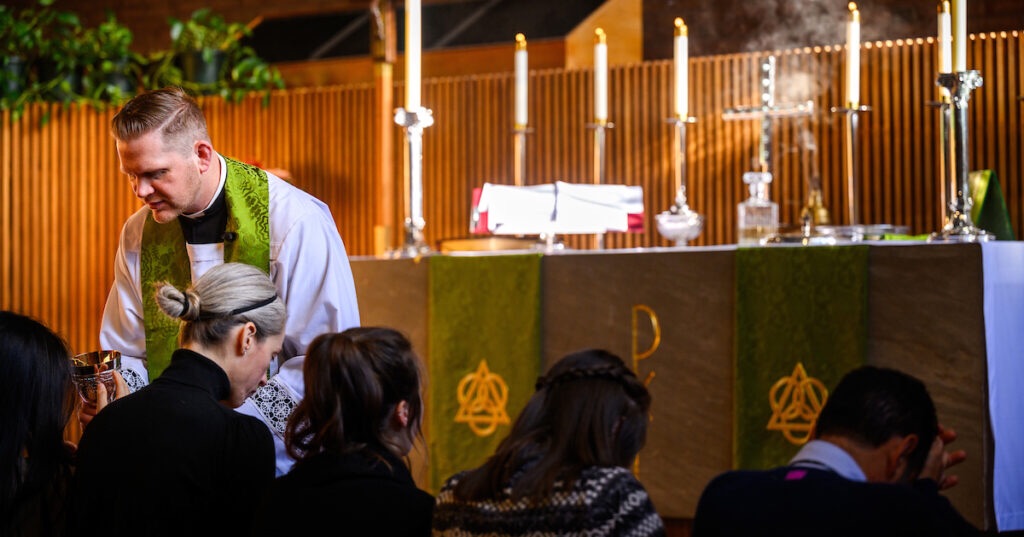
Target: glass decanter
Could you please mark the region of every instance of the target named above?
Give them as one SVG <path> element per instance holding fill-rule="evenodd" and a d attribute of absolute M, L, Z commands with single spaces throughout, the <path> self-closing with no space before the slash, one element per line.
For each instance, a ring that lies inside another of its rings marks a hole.
<path fill-rule="evenodd" d="M 777 233 L 779 222 L 779 213 L 778 204 L 768 199 L 768 186 L 772 180 L 772 175 L 768 172 L 745 172 L 742 179 L 748 185 L 750 197 L 738 204 L 738 242 L 739 246 L 762 245 Z"/>

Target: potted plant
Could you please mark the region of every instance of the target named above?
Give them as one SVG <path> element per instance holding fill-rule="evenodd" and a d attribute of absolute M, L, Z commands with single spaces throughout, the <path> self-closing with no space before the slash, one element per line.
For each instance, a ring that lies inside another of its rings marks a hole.
<path fill-rule="evenodd" d="M 215 85 L 220 78 L 225 61 L 242 37 L 249 35 L 250 31 L 243 23 L 227 23 L 222 16 L 214 13 L 208 8 L 202 8 L 193 12 L 188 20 L 169 18 L 172 45 L 171 48 L 181 69 L 184 80 L 202 85 Z"/>
<path fill-rule="evenodd" d="M 11 120 L 20 119 L 26 104 L 46 99 L 47 88 L 38 80 L 38 62 L 46 47 L 47 32 L 53 25 L 58 12 L 50 8 L 54 0 L 39 0 L 37 6 L 27 7 L 17 11 L 7 6 L 0 5 L 0 110 L 6 109 L 12 111 Z"/>
<path fill-rule="evenodd" d="M 86 96 L 94 102 L 119 102 L 136 92 L 141 75 L 142 57 L 131 51 L 130 46 L 133 40 L 133 35 L 130 29 L 119 22 L 113 12 L 108 11 L 106 19 L 95 27 L 85 30 L 82 36 L 87 62 L 83 80 L 83 89 Z"/>
<path fill-rule="evenodd" d="M 14 35 L 16 20 L 14 12 L 6 6 L 0 4 L 0 99 L 6 101 L 16 98 L 21 92 L 25 83 L 26 61 L 18 52 Z"/>
<path fill-rule="evenodd" d="M 196 10 L 187 21 L 170 18 L 172 44 L 171 52 L 174 62 L 166 55 L 158 53 L 150 57 L 150 65 L 146 77 L 146 83 L 158 88 L 170 84 L 181 85 L 194 92 L 204 94 L 217 94 L 230 101 L 238 102 L 250 91 L 264 91 L 263 105 L 268 105 L 271 91 L 276 88 L 284 89 L 284 82 L 278 70 L 261 59 L 252 48 L 243 44 L 243 39 L 251 35 L 251 30 L 243 23 L 229 23 L 206 7 Z"/>
<path fill-rule="evenodd" d="M 38 81 L 46 97 L 64 102 L 68 102 L 81 94 L 81 74 L 88 58 L 88 50 L 83 39 L 83 33 L 78 16 L 71 12 L 50 10 L 43 18 L 42 37 L 39 46 L 37 71 Z"/>
<path fill-rule="evenodd" d="M 248 93 L 254 91 L 263 91 L 262 105 L 267 107 L 272 89 L 285 89 L 284 81 L 279 71 L 260 58 L 251 47 L 238 47 L 228 61 L 230 67 L 225 85 L 220 92 L 223 97 L 233 102 L 238 102 Z"/>

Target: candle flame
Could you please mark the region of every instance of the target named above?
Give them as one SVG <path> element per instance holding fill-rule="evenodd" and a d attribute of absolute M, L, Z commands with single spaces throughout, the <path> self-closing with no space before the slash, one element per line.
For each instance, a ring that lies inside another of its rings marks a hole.
<path fill-rule="evenodd" d="M 527 42 L 524 33 L 517 33 L 515 36 L 516 46 L 516 50 L 525 50 L 527 46 Z"/>
<path fill-rule="evenodd" d="M 674 21 L 675 31 L 675 36 L 688 36 L 688 28 L 684 21 L 681 17 L 677 17 Z"/>
<path fill-rule="evenodd" d="M 860 22 L 860 16 L 858 8 L 856 2 L 850 2 L 848 5 L 849 12 L 850 10 L 851 21 L 856 22 Z"/>
<path fill-rule="evenodd" d="M 599 27 L 595 31 L 595 43 L 602 44 L 606 43 L 607 37 L 603 29 Z"/>
<path fill-rule="evenodd" d="M 949 0 L 943 0 L 940 4 L 938 8 L 939 9 L 939 13 L 950 13 L 951 8 Z"/>

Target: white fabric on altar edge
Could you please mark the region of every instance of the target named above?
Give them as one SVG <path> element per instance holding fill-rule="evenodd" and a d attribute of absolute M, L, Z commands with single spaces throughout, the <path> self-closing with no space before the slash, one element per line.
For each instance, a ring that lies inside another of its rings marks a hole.
<path fill-rule="evenodd" d="M 1024 453 L 1024 400 L 1019 391 L 1024 379 L 1024 329 L 1020 322 L 1024 317 L 1024 242 L 989 242 L 982 244 L 984 279 L 984 309 L 988 375 L 989 407 L 994 447 L 993 492 L 995 514 L 998 531 L 1024 530 L 1024 461 L 1020 460 Z"/>

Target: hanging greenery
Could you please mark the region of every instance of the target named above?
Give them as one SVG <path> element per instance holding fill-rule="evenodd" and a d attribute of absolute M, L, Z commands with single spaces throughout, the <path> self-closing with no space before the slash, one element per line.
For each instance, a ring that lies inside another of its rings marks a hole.
<path fill-rule="evenodd" d="M 142 55 L 131 51 L 133 35 L 110 11 L 96 27 L 83 28 L 76 13 L 54 9 L 52 0 L 39 0 L 36 5 L 18 10 L 0 4 L 0 110 L 11 110 L 12 119 L 19 120 L 27 103 L 42 102 L 80 103 L 100 108 L 119 104 L 140 92 L 176 84 L 195 94 L 218 95 L 236 104 L 253 91 L 263 92 L 263 104 L 268 106 L 271 91 L 286 87 L 279 71 L 264 61 L 241 41 L 252 33 L 245 24 L 226 21 L 207 7 L 194 11 L 189 19 L 168 18 L 171 41 L 169 49 Z"/>

